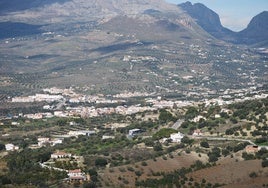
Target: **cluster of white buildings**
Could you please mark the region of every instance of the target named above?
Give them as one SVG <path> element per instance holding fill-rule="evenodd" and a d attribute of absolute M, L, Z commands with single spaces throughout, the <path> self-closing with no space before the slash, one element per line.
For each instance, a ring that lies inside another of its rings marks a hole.
<path fill-rule="evenodd" d="M 21 97 L 16 97 L 12 98 L 12 102 L 18 102 L 25 103 L 30 102 L 28 103 L 33 102 L 41 102 L 43 101 L 48 102 L 52 102 L 62 100 L 64 97 L 62 95 L 58 95 L 42 94 L 37 94 L 33 96 Z"/>
<path fill-rule="evenodd" d="M 70 101 L 68 102 L 75 103 L 86 102 L 98 104 L 110 104 L 126 102 L 123 98 L 138 97 L 143 97 L 153 95 L 151 94 L 138 92 L 130 93 L 127 92 L 120 94 L 109 96 L 116 99 L 106 99 L 103 95 L 99 95 L 89 96 L 77 94 L 74 92 L 72 88 L 68 89 L 50 88 L 43 91 L 49 94 L 37 94 L 33 96 L 23 97 L 16 97 L 12 98 L 12 102 L 30 102 L 41 101 L 52 102 L 56 101 L 61 102 L 66 107 L 65 111 L 60 110 L 56 110 L 52 112 L 44 113 L 27 114 L 23 116 L 30 119 L 38 119 L 56 117 L 71 117 L 75 116 L 88 117 L 96 117 L 102 115 L 111 114 L 115 113 L 116 114 L 129 115 L 141 112 L 148 111 L 153 111 L 165 108 L 182 107 L 199 104 L 192 101 L 180 101 L 162 100 L 161 97 L 153 98 L 146 98 L 145 101 L 148 104 L 145 106 L 136 105 L 128 106 L 124 106 L 118 105 L 117 107 L 113 107 L 95 108 L 94 106 L 88 107 L 81 106 L 75 107 L 71 107 L 66 105 L 65 101 Z M 250 89 L 233 90 L 229 89 L 225 91 L 223 91 L 224 95 L 220 97 L 211 99 L 206 99 L 198 103 L 205 103 L 206 106 L 213 105 L 221 105 L 230 104 L 234 102 L 239 102 L 247 100 L 266 98 L 268 94 L 259 94 L 257 93 L 251 97 L 244 97 L 243 93 L 251 91 L 253 92 L 255 88 L 248 88 Z M 231 94 L 239 95 L 239 98 L 232 99 L 230 95 L 230 97 L 224 98 L 224 96 L 228 96 Z M 45 104 L 44 109 L 53 110 L 53 107 Z M 197 117 L 192 121 L 197 121 L 201 118 Z M 66 95 L 69 98 L 65 98 Z"/>
<path fill-rule="evenodd" d="M 63 139 L 59 138 L 51 138 L 45 137 L 41 137 L 37 139 L 37 144 L 33 144 L 29 146 L 29 148 L 33 149 L 42 148 L 40 147 L 54 146 L 58 144 L 62 144 L 63 143 Z"/>
<path fill-rule="evenodd" d="M 41 163 L 40 162 L 41 167 L 46 168 L 52 169 L 60 171 L 66 171 L 68 176 L 68 180 L 71 181 L 85 181 L 90 180 L 90 176 L 85 174 L 82 170 L 78 168 L 73 170 L 67 170 L 54 167 L 46 165 L 47 164 Z M 63 151 L 58 151 L 54 153 L 52 153 L 50 158 L 55 161 L 56 160 L 66 158 L 72 158 L 72 157 L 76 158 L 78 156 L 74 156 L 70 153 L 67 153 Z"/>
<path fill-rule="evenodd" d="M 23 117 L 30 119 L 39 119 L 48 118 L 52 118 L 53 116 L 53 114 L 49 112 L 45 112 L 47 113 L 41 113 L 27 114 L 23 115 Z"/>
<path fill-rule="evenodd" d="M 97 133 L 95 132 L 97 131 L 82 130 L 78 130 L 74 131 L 69 131 L 68 134 L 70 136 L 76 136 L 74 137 L 83 136 L 90 136 Z"/>
<path fill-rule="evenodd" d="M 124 98 L 139 97 L 147 97 L 151 95 L 151 94 L 144 92 L 146 93 L 136 92 L 126 92 L 118 94 L 117 94 L 112 97 L 117 98 Z"/>
<path fill-rule="evenodd" d="M 239 98 L 230 99 L 228 100 L 224 100 L 223 97 L 216 98 L 212 99 L 207 99 L 201 102 L 205 103 L 206 106 L 215 105 L 215 104 L 218 105 L 223 106 L 221 105 L 226 105 L 238 102 L 243 102 L 249 100 L 259 99 L 263 99 L 268 97 L 268 94 L 263 93 L 261 94 L 256 94 L 250 97 L 245 97 L 243 93 L 242 95 L 240 92 L 239 97 Z"/>
<path fill-rule="evenodd" d="M 153 111 L 157 109 L 157 108 L 146 106 L 133 105 L 133 106 L 126 107 L 128 106 L 118 106 L 114 108 L 112 107 L 97 108 L 91 107 L 84 107 L 73 109 L 75 112 L 83 117 L 95 117 L 106 114 L 116 114 L 129 115 L 141 112 L 148 111 Z"/>
<path fill-rule="evenodd" d="M 61 94 L 65 96 L 71 96 L 76 94 L 73 90 L 72 88 L 67 89 L 63 89 L 54 87 L 50 88 L 43 89 L 44 92 L 52 94 Z"/>
<path fill-rule="evenodd" d="M 69 99 L 67 100 L 71 103 L 83 103 L 87 102 L 88 103 L 105 104 L 114 104 L 119 103 L 126 102 L 125 100 L 121 100 L 107 99 L 103 97 L 95 96 L 89 96 L 80 95 L 76 96 L 73 96 Z"/>
<path fill-rule="evenodd" d="M 63 140 L 58 138 L 50 139 L 52 138 L 45 137 L 42 137 L 38 138 L 38 146 L 41 147 L 49 145 L 51 146 L 55 146 L 57 144 L 62 144 Z"/>
<path fill-rule="evenodd" d="M 158 59 L 154 57 L 150 56 L 134 56 L 126 55 L 123 57 L 123 61 L 128 62 L 134 62 L 149 61 L 157 61 Z"/>

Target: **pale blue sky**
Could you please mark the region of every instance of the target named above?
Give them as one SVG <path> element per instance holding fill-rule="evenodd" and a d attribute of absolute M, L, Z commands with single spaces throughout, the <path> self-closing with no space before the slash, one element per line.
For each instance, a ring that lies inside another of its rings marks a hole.
<path fill-rule="evenodd" d="M 268 11 L 268 0 L 188 0 L 193 3 L 197 3 L 198 2 L 203 4 L 214 11 L 219 14 L 222 24 L 226 27 L 230 29 L 235 31 L 239 31 L 247 27 L 248 24 L 252 18 L 263 11 Z M 188 1 L 186 0 L 165 0 L 170 3 L 178 4 Z"/>

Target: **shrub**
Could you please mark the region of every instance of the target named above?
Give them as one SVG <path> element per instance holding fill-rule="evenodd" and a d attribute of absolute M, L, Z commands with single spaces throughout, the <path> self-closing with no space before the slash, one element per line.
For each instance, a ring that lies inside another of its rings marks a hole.
<path fill-rule="evenodd" d="M 104 158 L 97 158 L 95 161 L 95 165 L 97 166 L 101 166 L 102 167 L 107 165 L 108 163 L 106 159 Z"/>
<path fill-rule="evenodd" d="M 189 144 L 189 145 L 193 143 L 194 141 L 195 140 L 188 138 L 190 137 L 184 136 L 181 140 L 181 142 L 185 144 Z"/>
<path fill-rule="evenodd" d="M 200 146 L 205 148 L 209 148 L 209 146 L 208 142 L 204 141 L 203 140 L 200 144 Z"/>
<path fill-rule="evenodd" d="M 176 121 L 176 118 L 174 117 L 173 116 L 171 113 L 164 109 L 160 111 L 160 113 L 159 118 L 160 122 L 164 123 L 172 121 Z"/>
<path fill-rule="evenodd" d="M 5 150 L 5 145 L 1 143 L 0 144 L 0 151 Z"/>
<path fill-rule="evenodd" d="M 127 167 L 127 170 L 133 172 L 134 172 L 134 168 L 132 167 Z"/>
<path fill-rule="evenodd" d="M 249 154 L 245 152 L 243 152 L 242 155 L 243 159 L 246 160 L 251 160 L 255 159 L 255 156 L 253 154 Z"/>
<path fill-rule="evenodd" d="M 122 172 L 126 172 L 125 168 L 122 167 L 118 169 L 120 170 L 118 171 Z"/>
<path fill-rule="evenodd" d="M 135 171 L 136 176 L 141 176 L 142 174 L 142 172 L 140 171 Z"/>
<path fill-rule="evenodd" d="M 268 167 L 268 160 L 266 159 L 262 161 L 262 166 L 263 168 Z"/>
<path fill-rule="evenodd" d="M 147 164 L 144 160 L 141 164 L 143 166 L 147 166 Z"/>
<path fill-rule="evenodd" d="M 161 143 L 157 142 L 158 143 L 155 143 L 153 148 L 155 152 L 156 151 L 162 151 L 163 149 Z"/>
<path fill-rule="evenodd" d="M 250 176 L 248 177 L 255 178 L 258 176 L 256 172 L 252 172 L 248 175 Z"/>

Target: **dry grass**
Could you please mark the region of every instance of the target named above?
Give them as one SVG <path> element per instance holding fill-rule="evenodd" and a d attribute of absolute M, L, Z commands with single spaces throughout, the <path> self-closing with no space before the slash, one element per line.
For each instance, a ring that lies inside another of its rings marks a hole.
<path fill-rule="evenodd" d="M 235 159 L 227 158 L 229 159 L 224 159 L 219 165 L 211 167 L 211 168 L 204 169 L 191 173 L 187 176 L 192 177 L 197 181 L 201 181 L 204 178 L 208 182 L 215 184 L 216 183 L 222 184 L 226 184 L 225 188 L 226 187 L 259 187 L 263 185 L 264 183 L 268 183 L 268 168 L 262 168 L 261 165 L 261 161 L 259 160 L 241 161 L 236 161 Z M 249 177 L 250 172 L 251 173 L 253 172 L 257 173 L 258 177 L 257 178 L 253 178 Z"/>
<path fill-rule="evenodd" d="M 191 166 L 196 160 L 206 160 L 206 158 L 200 158 L 196 153 L 192 153 L 188 154 L 183 153 L 180 157 L 176 154 L 173 155 L 173 158 L 170 158 L 167 154 L 166 158 L 168 159 L 163 159 L 163 157 L 159 157 L 154 160 L 153 159 L 146 161 L 146 166 L 142 165 L 142 162 L 141 162 L 134 164 L 117 167 L 106 169 L 101 173 L 101 177 L 104 183 L 109 184 L 109 186 L 116 185 L 120 185 L 124 187 L 134 187 L 135 185 L 135 180 L 144 180 L 148 178 L 159 178 L 161 177 L 154 174 L 163 172 L 167 173 L 179 169 L 183 167 L 187 168 Z M 134 173 L 138 171 L 142 173 L 139 177 Z M 134 170 L 132 171 L 128 170 L 128 168 L 132 168 Z M 129 183 L 124 183 L 124 182 L 128 182 Z"/>

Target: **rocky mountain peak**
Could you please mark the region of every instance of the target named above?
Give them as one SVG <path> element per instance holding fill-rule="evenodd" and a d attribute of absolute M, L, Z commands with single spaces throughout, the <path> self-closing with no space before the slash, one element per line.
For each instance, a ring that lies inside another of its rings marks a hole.
<path fill-rule="evenodd" d="M 253 18 L 248 25 L 247 28 L 238 33 L 238 34 L 240 37 L 240 41 L 243 43 L 250 44 L 262 42 L 268 42 L 268 31 L 267 33 L 268 27 L 268 11 L 263 11 L 263 12 L 259 14 L 254 17 Z"/>

